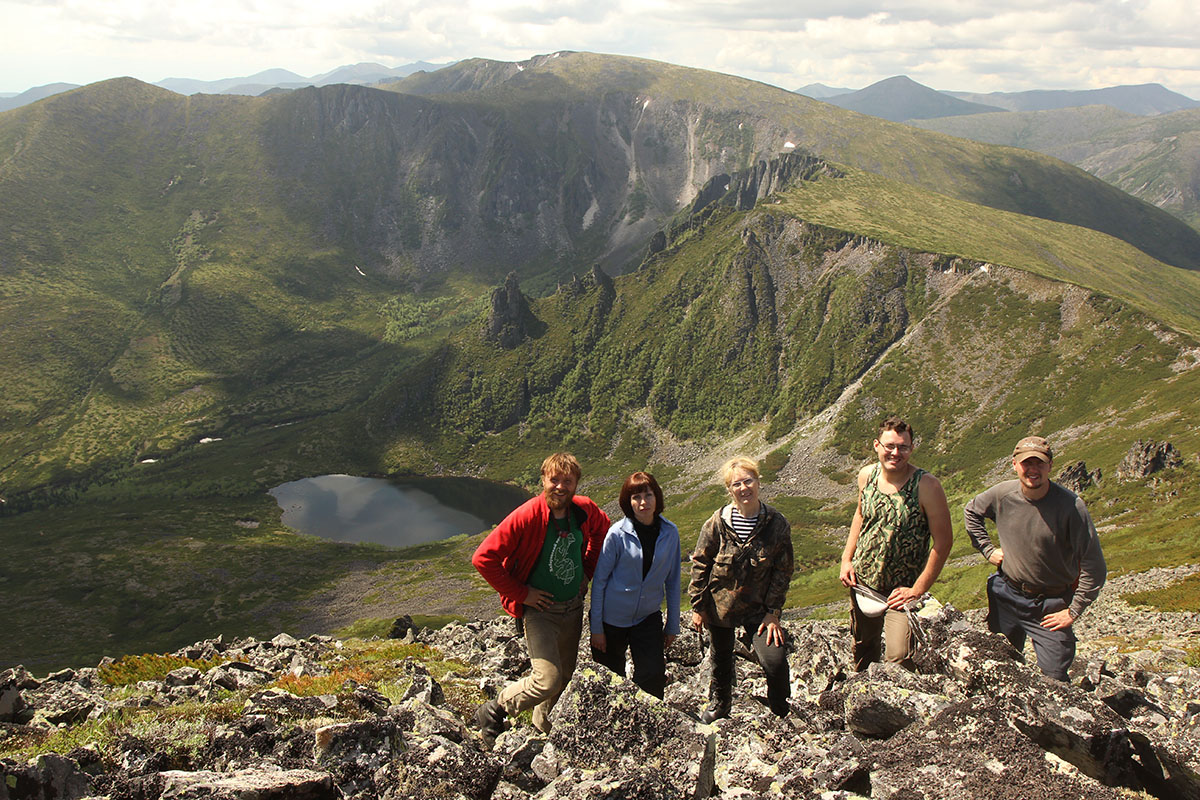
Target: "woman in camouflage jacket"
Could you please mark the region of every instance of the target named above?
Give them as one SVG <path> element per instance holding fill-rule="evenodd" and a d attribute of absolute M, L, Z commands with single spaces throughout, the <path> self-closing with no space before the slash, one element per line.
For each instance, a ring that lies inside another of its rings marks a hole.
<path fill-rule="evenodd" d="M 739 456 L 726 463 L 722 471 L 725 484 L 733 502 L 716 511 L 704 525 L 691 558 L 692 570 L 689 592 L 693 611 L 693 625 L 699 630 L 702 626 L 710 631 L 710 651 L 713 667 L 709 704 L 700 717 L 706 724 L 730 715 L 734 672 L 733 647 L 736 628 L 742 628 L 763 668 L 771 711 L 783 717 L 788 711 L 790 680 L 780 616 L 793 570 L 793 553 L 789 523 L 783 515 L 759 500 L 759 474 L 756 462 Z"/>

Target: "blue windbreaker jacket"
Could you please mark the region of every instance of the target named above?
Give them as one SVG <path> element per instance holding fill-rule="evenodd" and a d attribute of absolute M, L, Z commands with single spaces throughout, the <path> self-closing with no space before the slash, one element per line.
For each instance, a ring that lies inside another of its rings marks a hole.
<path fill-rule="evenodd" d="M 643 580 L 643 556 L 641 544 L 631 520 L 626 517 L 612 524 L 605 538 L 593 577 L 590 620 L 590 633 L 603 634 L 603 622 L 619 627 L 632 627 L 660 609 L 665 595 L 667 612 L 664 623 L 664 634 L 678 635 L 680 627 L 680 596 L 681 554 L 678 527 L 663 517 L 650 570 Z"/>

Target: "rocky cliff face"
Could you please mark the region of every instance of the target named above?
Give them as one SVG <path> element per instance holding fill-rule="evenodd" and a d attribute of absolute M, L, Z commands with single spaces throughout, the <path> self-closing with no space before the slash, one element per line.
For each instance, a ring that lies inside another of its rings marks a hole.
<path fill-rule="evenodd" d="M 1160 798 L 1200 798 L 1200 708 L 1194 700 L 1200 669 L 1183 665 L 1170 652 L 1095 653 L 1078 661 L 1071 686 L 1046 680 L 1000 637 L 984 633 L 977 618 L 934 604 L 922 612 L 925 640 L 916 674 L 881 664 L 857 675 L 847 671 L 849 632 L 838 622 L 787 623 L 792 681 L 791 713 L 780 720 L 765 709 L 765 688 L 748 651 L 740 648 L 734 714 L 710 727 L 696 722 L 708 676 L 701 637 L 687 629 L 670 651 L 666 701 L 658 701 L 585 658 L 552 715 L 553 731 L 543 737 L 521 719 L 488 750 L 467 722 L 475 702 L 529 668 L 523 646 L 508 618 L 405 634 L 409 643 L 353 644 L 322 637 L 203 642 L 175 653 L 206 667 L 180 667 L 159 678 L 115 688 L 101 681 L 113 664 L 35 678 L 19 668 L 0 674 L 0 754 L 0 798 L 407 798 L 793 798 L 1124 798 L 1136 790 Z M 1200 621 L 1193 615 L 1159 628 L 1194 628 Z"/>

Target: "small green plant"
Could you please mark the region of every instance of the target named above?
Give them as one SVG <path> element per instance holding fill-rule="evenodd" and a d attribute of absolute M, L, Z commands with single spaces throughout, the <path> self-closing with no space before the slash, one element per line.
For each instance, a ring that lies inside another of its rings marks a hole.
<path fill-rule="evenodd" d="M 1200 573 L 1194 573 L 1186 578 L 1159 589 L 1149 590 L 1122 595 L 1122 599 L 1133 605 L 1148 605 L 1164 611 L 1189 612 L 1200 612 Z"/>
<path fill-rule="evenodd" d="M 104 665 L 99 668 L 99 675 L 102 681 L 111 686 L 125 686 L 146 680 L 160 680 L 173 670 L 183 667 L 194 667 L 203 673 L 225 662 L 229 659 L 217 658 L 206 660 L 197 660 L 168 655 L 144 654 L 126 656 L 111 664 Z"/>

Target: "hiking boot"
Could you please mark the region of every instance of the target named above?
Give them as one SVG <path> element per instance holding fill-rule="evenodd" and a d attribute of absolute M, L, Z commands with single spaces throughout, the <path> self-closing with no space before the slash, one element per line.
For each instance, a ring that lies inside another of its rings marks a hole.
<path fill-rule="evenodd" d="M 489 749 L 493 746 L 497 737 L 510 727 L 505 721 L 507 714 L 504 709 L 500 707 L 497 701 L 493 699 L 486 702 L 478 707 L 474 716 L 476 724 L 481 732 L 483 740 Z"/>
<path fill-rule="evenodd" d="M 732 686 L 711 686 L 710 691 L 710 700 L 706 708 L 700 715 L 699 720 L 705 724 L 711 724 L 717 720 L 729 717 L 732 703 Z"/>
<path fill-rule="evenodd" d="M 710 724 L 719 719 L 729 718 L 731 710 L 731 703 L 728 701 L 723 701 L 717 698 L 713 698 L 699 717 L 700 721 L 705 724 Z"/>

